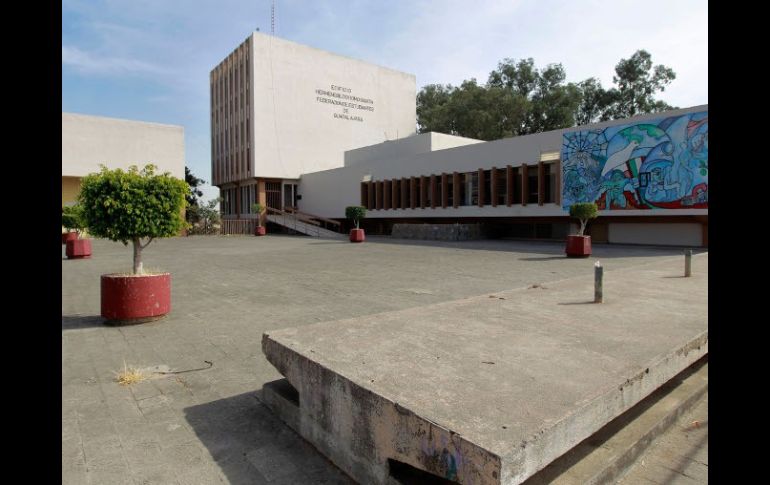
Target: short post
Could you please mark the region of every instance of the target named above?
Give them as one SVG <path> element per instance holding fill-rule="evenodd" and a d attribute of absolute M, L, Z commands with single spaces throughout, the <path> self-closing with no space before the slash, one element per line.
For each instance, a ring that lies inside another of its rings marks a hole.
<path fill-rule="evenodd" d="M 692 253 L 692 249 L 685 249 L 684 253 L 685 255 L 685 272 L 684 276 L 686 277 L 690 277 L 691 275 L 691 265 Z"/>
<path fill-rule="evenodd" d="M 599 260 L 595 264 L 595 294 L 594 303 L 603 303 L 603 268 Z"/>

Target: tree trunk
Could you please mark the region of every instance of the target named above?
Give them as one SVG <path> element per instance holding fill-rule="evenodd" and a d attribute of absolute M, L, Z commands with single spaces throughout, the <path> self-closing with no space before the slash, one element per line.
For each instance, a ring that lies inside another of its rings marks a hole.
<path fill-rule="evenodd" d="M 583 236 L 586 225 L 586 221 L 582 220 L 580 220 L 580 223 L 579 236 Z"/>
<path fill-rule="evenodd" d="M 141 257 L 142 246 L 141 245 L 140 238 L 133 238 L 133 247 L 134 251 L 133 256 L 133 273 L 136 275 L 143 274 L 143 265 Z"/>

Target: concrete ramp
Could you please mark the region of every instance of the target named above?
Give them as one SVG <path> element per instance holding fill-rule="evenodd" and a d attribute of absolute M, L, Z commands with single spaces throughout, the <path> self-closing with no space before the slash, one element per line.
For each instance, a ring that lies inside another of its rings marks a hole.
<path fill-rule="evenodd" d="M 266 384 L 265 401 L 291 426 L 345 472 L 361 483 L 401 483 L 400 474 L 429 473 L 440 483 L 485 484 L 518 484 L 527 479 L 708 353 L 708 318 L 707 311 L 708 253 L 693 257 L 693 277 L 683 279 L 683 256 L 636 268 L 616 270 L 605 266 L 604 304 L 593 304 L 593 265 L 587 260 L 586 276 L 407 310 L 267 332 L 261 341 L 266 357 L 288 381 Z"/>

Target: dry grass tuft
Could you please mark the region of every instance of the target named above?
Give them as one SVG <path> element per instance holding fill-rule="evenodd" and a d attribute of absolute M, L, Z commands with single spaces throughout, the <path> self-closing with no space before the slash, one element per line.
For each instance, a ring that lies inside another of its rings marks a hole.
<path fill-rule="evenodd" d="M 122 371 L 116 373 L 116 381 L 121 385 L 125 386 L 135 384 L 143 381 L 149 377 L 145 372 L 140 369 L 132 367 L 128 367 L 124 360 L 124 367 Z"/>

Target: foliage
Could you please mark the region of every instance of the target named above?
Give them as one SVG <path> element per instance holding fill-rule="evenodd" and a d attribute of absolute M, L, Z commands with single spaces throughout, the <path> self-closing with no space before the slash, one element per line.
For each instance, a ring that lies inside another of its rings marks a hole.
<path fill-rule="evenodd" d="M 195 212 L 195 222 L 187 233 L 194 235 L 210 235 L 219 233 L 219 226 L 221 219 L 220 210 L 215 206 L 223 199 L 217 198 L 218 199 L 208 201 L 206 204 L 188 209 Z"/>
<path fill-rule="evenodd" d="M 253 203 L 251 207 L 252 212 L 258 215 L 257 220 L 257 226 L 261 228 L 261 214 L 265 211 L 266 207 L 262 204 L 258 203 Z"/>
<path fill-rule="evenodd" d="M 196 218 L 198 212 L 192 208 L 199 207 L 199 202 L 198 198 L 203 196 L 203 192 L 198 187 L 203 184 L 205 184 L 205 180 L 199 178 L 194 175 L 186 165 L 185 170 L 185 181 L 189 187 L 189 191 L 185 196 L 187 204 L 188 210 L 186 213 L 186 221 L 191 224 L 199 221 Z"/>
<path fill-rule="evenodd" d="M 598 217 L 598 206 L 593 202 L 589 203 L 578 203 L 571 205 L 569 213 L 571 217 L 579 219 L 581 224 L 578 235 L 582 237 L 588 220 Z"/>
<path fill-rule="evenodd" d="M 362 206 L 347 206 L 345 212 L 346 218 L 353 220 L 355 224 L 357 230 L 359 227 L 359 223 L 361 219 L 365 218 L 366 214 L 366 208 Z"/>
<path fill-rule="evenodd" d="M 186 205 L 185 196 L 189 193 L 189 188 L 185 181 L 175 178 L 168 172 L 161 175 L 155 175 L 155 165 L 148 165 L 140 170 L 135 166 L 131 166 L 127 172 L 121 169 L 110 170 L 103 165 L 100 172 L 87 175 L 82 179 L 79 202 L 83 208 L 83 219 L 90 232 L 95 236 L 122 242 L 127 245 L 130 240 L 134 245 L 134 274 L 142 274 L 141 252 L 154 238 L 175 236 L 188 225 L 181 214 Z M 141 238 L 147 238 L 147 242 L 142 245 Z"/>
<path fill-rule="evenodd" d="M 433 84 L 423 87 L 417 95 L 418 126 L 421 133 L 433 131 L 485 140 L 491 140 L 559 129 L 589 123 L 633 116 L 639 114 L 657 112 L 674 108 L 664 102 L 655 100 L 652 96 L 676 78 L 674 71 L 662 65 L 652 66 L 650 54 L 640 49 L 629 59 L 623 59 L 617 64 L 613 81 L 618 87 L 605 90 L 596 78 L 590 78 L 578 83 L 567 83 L 565 70 L 561 64 L 551 64 L 541 69 L 536 68 L 533 59 L 514 60 L 506 58 L 491 72 L 486 85 L 479 85 L 476 79 L 465 80 L 460 86 Z"/>
<path fill-rule="evenodd" d="M 86 227 L 83 217 L 82 210 L 82 206 L 78 204 L 71 206 L 62 206 L 62 226 L 66 228 L 69 232 L 76 231 L 83 231 Z"/>

